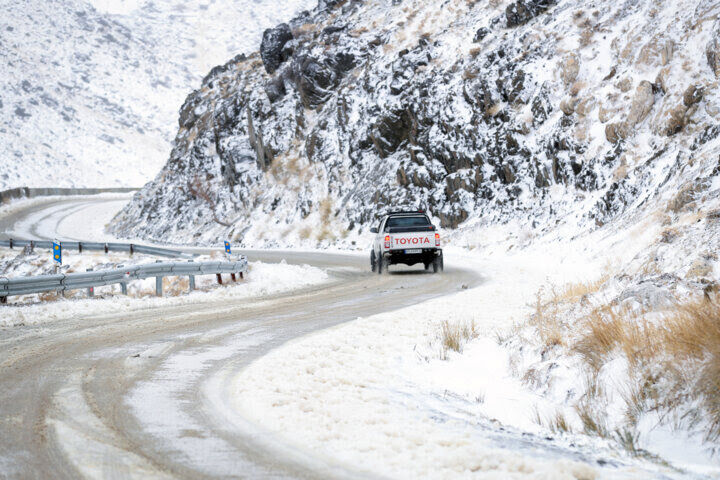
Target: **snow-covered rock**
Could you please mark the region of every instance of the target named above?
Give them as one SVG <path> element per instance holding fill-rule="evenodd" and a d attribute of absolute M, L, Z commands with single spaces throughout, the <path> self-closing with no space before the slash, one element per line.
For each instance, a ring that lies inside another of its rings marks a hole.
<path fill-rule="evenodd" d="M 545 1 L 441 2 L 367 0 L 324 3 L 288 22 L 291 38 L 284 27 L 266 32 L 265 52 L 233 60 L 203 82 L 186 100 L 172 154 L 164 169 L 115 220 L 113 230 L 120 234 L 198 242 L 228 237 L 248 245 L 318 245 L 359 240 L 382 208 L 399 206 L 426 207 L 445 228 L 519 221 L 538 234 L 550 232 L 560 223 L 574 225 L 574 234 L 611 223 L 617 216 L 660 201 L 671 189 L 710 176 L 717 163 L 715 129 L 720 117 L 717 80 L 708 60 L 715 40 L 717 4 L 708 0 L 616 2 Z"/>

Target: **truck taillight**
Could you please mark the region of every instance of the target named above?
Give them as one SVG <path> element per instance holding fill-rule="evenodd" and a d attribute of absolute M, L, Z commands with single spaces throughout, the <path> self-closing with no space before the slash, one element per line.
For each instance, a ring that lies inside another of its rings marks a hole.
<path fill-rule="evenodd" d="M 440 235 L 441 234 L 437 233 L 435 235 L 435 243 L 436 247 L 439 247 L 440 245 Z"/>
<path fill-rule="evenodd" d="M 387 235 L 384 240 L 384 244 L 385 248 L 390 248 L 391 246 L 391 237 L 388 235 Z"/>

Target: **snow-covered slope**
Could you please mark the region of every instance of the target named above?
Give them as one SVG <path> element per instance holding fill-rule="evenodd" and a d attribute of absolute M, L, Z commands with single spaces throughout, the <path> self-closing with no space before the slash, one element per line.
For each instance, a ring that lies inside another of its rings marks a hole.
<path fill-rule="evenodd" d="M 656 196 L 716 175 L 719 108 L 718 88 L 718 3 L 707 0 L 614 2 L 567 0 L 400 2 L 381 1 L 322 1 L 316 10 L 268 32 L 261 53 L 231 61 L 222 69 L 215 70 L 185 102 L 173 152 L 163 172 L 116 218 L 115 232 L 152 237 L 209 240 L 227 236 L 248 245 L 327 244 L 342 239 L 357 240 L 384 207 L 404 205 L 427 207 L 445 228 L 519 220 L 534 234 L 550 231 L 558 221 L 572 224 L 572 234 L 606 224 L 622 212 L 660 199 Z"/>
<path fill-rule="evenodd" d="M 481 333 L 468 338 L 468 353 L 488 342 L 505 353 L 517 382 L 558 410 L 538 410 L 536 422 L 560 435 L 597 435 L 637 456 L 668 458 L 677 465 L 709 463 L 715 471 L 720 424 L 718 296 L 720 285 L 720 3 L 713 0 L 559 0 L 321 1 L 315 11 L 266 32 L 259 53 L 215 69 L 184 102 L 174 149 L 165 168 L 113 221 L 116 234 L 199 242 L 228 238 L 250 246 L 368 244 L 368 228 L 384 208 L 404 206 L 425 207 L 445 229 L 444 238 L 490 259 L 482 269 L 495 293 L 479 287 L 435 317 L 435 325 L 460 311 L 471 324 L 477 313 Z M 416 358 L 416 337 L 398 354 L 395 339 L 407 330 L 383 321 L 393 333 L 367 339 L 384 380 L 387 368 L 376 344 L 388 341 L 388 357 Z M 469 386 L 478 374 L 477 361 L 457 353 L 455 365 L 467 365 L 456 384 Z M 520 306 L 536 304 L 513 328 L 507 294 Z M 570 272 L 567 286 L 550 285 L 562 271 Z M 435 394 L 454 392 L 444 375 Z M 486 322 L 492 304 L 498 307 L 497 324 Z M 319 343 L 337 347 L 336 338 L 321 337 Z M 278 431 L 293 432 L 288 423 L 278 422 Z M 283 420 L 307 417 L 282 411 Z M 496 339 L 490 337 L 490 327 L 503 328 Z M 289 372 L 266 362 L 267 371 Z M 285 349 L 275 359 L 293 358 Z"/>
<path fill-rule="evenodd" d="M 0 63 L 3 73 L 0 77 L 0 146 L 1 152 L 0 189 L 22 186 L 140 186 L 156 174 L 170 151 L 177 111 L 184 97 L 212 66 L 231 56 L 250 51 L 257 43 L 264 28 L 293 15 L 307 4 L 307 0 L 293 0 L 280 12 L 271 1 L 246 1 L 100 0 L 23 0 L 0 3 Z"/>

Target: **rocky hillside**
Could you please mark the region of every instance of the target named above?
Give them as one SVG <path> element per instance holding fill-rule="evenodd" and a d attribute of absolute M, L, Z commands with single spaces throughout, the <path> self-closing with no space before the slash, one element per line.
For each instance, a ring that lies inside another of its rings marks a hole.
<path fill-rule="evenodd" d="M 720 115 L 718 80 L 720 73 L 720 6 L 713 0 L 628 0 L 624 1 L 536 0 L 403 0 L 321 0 L 315 9 L 265 32 L 259 53 L 234 59 L 213 69 L 183 104 L 172 154 L 161 174 L 144 188 L 115 220 L 112 228 L 119 234 L 183 242 L 230 238 L 247 246 L 321 245 L 358 239 L 384 207 L 404 205 L 427 208 L 446 229 L 517 221 L 536 234 L 571 225 L 570 235 L 605 225 L 625 215 L 697 210 L 718 192 Z"/>

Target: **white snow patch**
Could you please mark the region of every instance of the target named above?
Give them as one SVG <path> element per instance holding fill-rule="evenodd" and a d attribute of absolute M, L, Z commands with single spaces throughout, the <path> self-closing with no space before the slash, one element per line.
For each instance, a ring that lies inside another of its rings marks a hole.
<path fill-rule="evenodd" d="M 241 299 L 282 293 L 328 281 L 330 276 L 322 269 L 305 265 L 270 264 L 252 261 L 245 279 L 236 284 L 226 284 L 221 287 L 213 287 L 214 276 L 197 277 L 197 287 L 209 289 L 175 297 L 154 298 L 133 298 L 118 295 L 120 289 L 116 286 L 96 288 L 96 295 L 112 293 L 112 297 L 101 299 L 59 299 L 55 301 L 24 306 L 7 305 L 3 307 L 3 315 L 0 319 L 0 327 L 8 327 L 16 325 L 39 325 L 44 323 L 63 319 L 74 318 L 79 322 L 86 317 L 99 314 L 176 305 L 198 305 L 221 302 L 225 299 Z M 144 281 L 154 284 L 153 278 Z"/>

